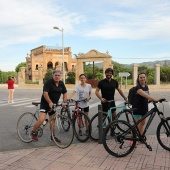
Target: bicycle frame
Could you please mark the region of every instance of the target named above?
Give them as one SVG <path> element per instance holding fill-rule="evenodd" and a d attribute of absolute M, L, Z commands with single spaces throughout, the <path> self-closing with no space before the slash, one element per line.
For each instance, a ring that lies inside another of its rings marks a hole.
<path fill-rule="evenodd" d="M 103 128 L 107 127 L 106 126 L 106 120 L 108 116 L 109 116 L 111 123 L 112 121 L 112 109 L 115 109 L 122 108 L 120 112 L 119 111 L 116 117 L 118 117 L 123 113 L 125 112 L 126 106 L 125 104 L 122 106 L 110 107 L 108 110 L 106 119 L 103 121 Z M 127 118 L 128 120 L 128 117 Z"/>
<path fill-rule="evenodd" d="M 156 103 L 153 102 L 154 108 L 153 108 L 149 111 L 140 119 L 136 122 L 134 118 L 133 117 L 132 115 L 133 120 L 134 124 L 132 126 L 133 129 L 136 129 L 136 133 L 138 138 L 136 140 L 140 141 L 145 142 L 145 139 L 144 138 L 146 133 L 154 118 L 156 114 L 157 113 L 161 120 L 162 121 L 166 120 L 165 119 L 165 118 L 162 112 L 160 111 L 159 110 L 156 104 Z M 149 118 L 147 123 L 146 124 L 146 125 L 142 134 L 140 132 L 138 127 L 139 123 L 140 123 L 149 116 L 151 117 Z M 169 128 L 170 130 L 170 127 L 168 127 Z M 127 133 L 129 133 L 128 131 Z"/>

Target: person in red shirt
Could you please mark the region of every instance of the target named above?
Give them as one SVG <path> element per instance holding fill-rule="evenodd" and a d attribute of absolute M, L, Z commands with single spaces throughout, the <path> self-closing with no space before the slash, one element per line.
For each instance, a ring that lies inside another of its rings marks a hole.
<path fill-rule="evenodd" d="M 11 99 L 11 103 L 14 103 L 14 83 L 16 82 L 15 78 L 13 78 L 10 76 L 8 76 L 8 80 L 6 82 L 8 85 L 8 102 L 9 104 Z"/>

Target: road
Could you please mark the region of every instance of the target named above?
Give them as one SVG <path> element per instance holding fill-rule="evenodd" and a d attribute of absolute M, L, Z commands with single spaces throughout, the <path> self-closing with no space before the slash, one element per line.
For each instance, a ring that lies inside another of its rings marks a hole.
<path fill-rule="evenodd" d="M 7 104 L 7 89 L 5 88 L 1 88 L 0 91 L 0 151 L 5 151 L 23 149 L 31 148 L 35 148 L 55 145 L 50 141 L 49 128 L 47 127 L 45 128 L 43 136 L 41 138 L 40 137 L 38 142 L 24 143 L 18 138 L 16 128 L 17 121 L 20 115 L 25 112 L 33 112 L 35 111 L 35 107 L 30 103 L 33 101 L 40 101 L 40 100 L 42 93 L 42 89 L 19 89 L 19 88 L 15 90 L 15 103 L 11 104 Z M 97 107 L 99 103 L 99 101 L 96 97 L 93 90 L 90 106 L 90 114 L 89 112 L 90 119 L 96 112 L 97 114 Z M 161 92 L 155 91 L 150 93 L 156 97 L 164 97 L 169 101 L 170 101 L 170 91 L 165 91 Z M 156 116 L 147 134 L 155 134 L 157 126 L 159 122 L 159 120 L 158 116 Z M 164 108 L 165 113 L 166 116 L 170 116 L 170 102 L 169 102 L 168 102 L 164 104 Z M 116 92 L 115 98 L 118 104 L 122 103 L 123 101 L 119 94 L 117 93 Z M 72 90 L 68 90 L 68 94 L 70 94 Z M 159 105 L 160 109 L 164 109 L 161 105 Z M 74 143 L 78 142 L 75 138 Z M 87 142 L 91 142 L 89 139 Z"/>

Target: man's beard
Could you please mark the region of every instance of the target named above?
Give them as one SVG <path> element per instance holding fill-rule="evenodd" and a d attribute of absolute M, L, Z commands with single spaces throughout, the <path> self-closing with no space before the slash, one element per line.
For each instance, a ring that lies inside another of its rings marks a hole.
<path fill-rule="evenodd" d="M 107 75 L 106 78 L 107 79 L 109 80 L 113 77 L 111 75 Z"/>

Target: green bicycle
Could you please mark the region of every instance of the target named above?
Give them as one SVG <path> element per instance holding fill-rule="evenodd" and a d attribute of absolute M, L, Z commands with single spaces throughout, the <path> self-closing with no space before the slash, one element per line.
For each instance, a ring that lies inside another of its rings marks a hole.
<path fill-rule="evenodd" d="M 126 120 L 129 124 L 132 121 L 128 115 L 130 113 L 132 114 L 135 109 L 128 108 L 127 110 L 127 107 L 129 107 L 129 104 L 125 102 L 124 103 L 122 106 L 111 107 L 109 106 L 112 104 L 110 103 L 114 101 L 115 100 L 110 100 L 106 101 L 108 103 L 108 107 L 110 107 L 110 108 L 109 108 L 107 113 L 105 112 L 103 112 L 103 129 L 105 129 L 108 124 L 112 122 L 112 109 L 116 109 L 120 108 L 121 109 L 117 114 L 115 120 Z M 99 140 L 99 126 L 98 119 L 99 113 L 97 113 L 91 118 L 89 127 L 90 131 L 89 130 L 89 135 L 92 140 L 97 141 Z"/>

